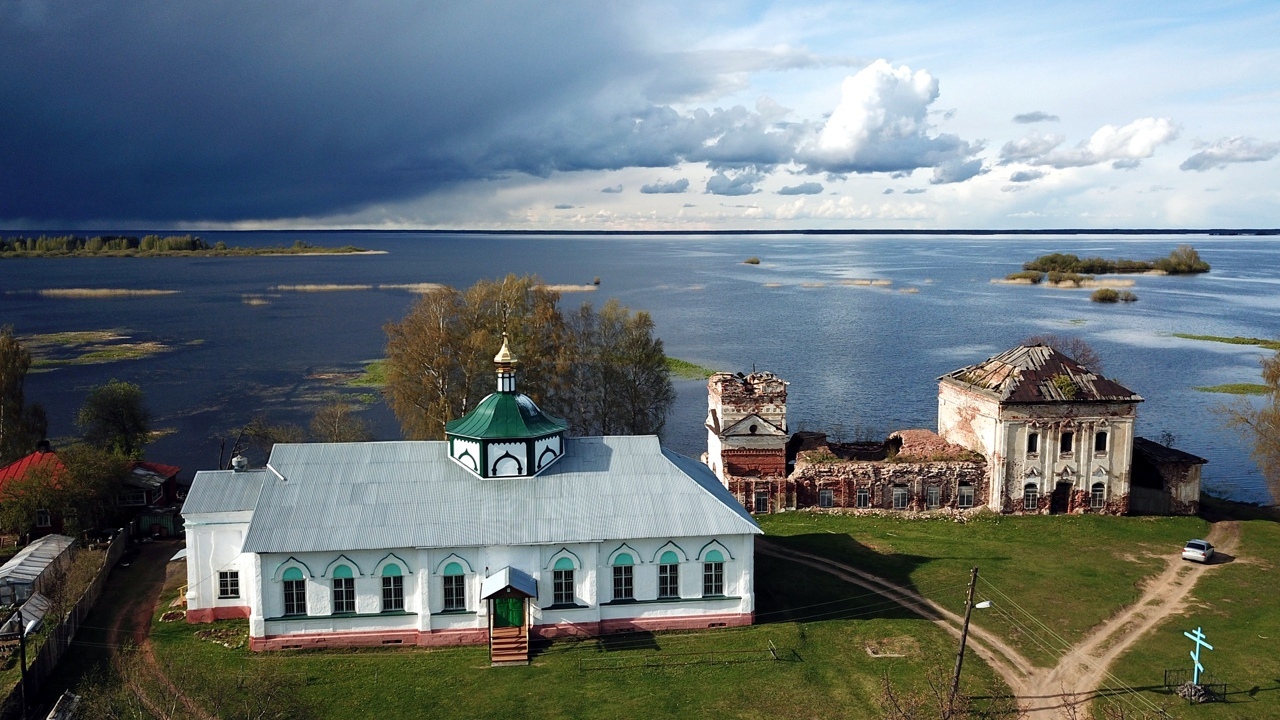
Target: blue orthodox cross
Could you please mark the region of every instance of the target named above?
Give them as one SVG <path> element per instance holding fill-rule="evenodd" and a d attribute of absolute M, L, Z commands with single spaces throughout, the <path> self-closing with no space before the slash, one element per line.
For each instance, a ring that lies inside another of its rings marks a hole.
<path fill-rule="evenodd" d="M 1205 636 L 1199 626 L 1193 633 L 1184 631 L 1183 635 L 1196 643 L 1195 650 L 1189 653 L 1194 663 L 1193 684 L 1198 684 L 1199 675 L 1204 669 L 1200 661 L 1200 651 L 1202 647 L 1212 650 L 1215 649 L 1205 641 Z"/>

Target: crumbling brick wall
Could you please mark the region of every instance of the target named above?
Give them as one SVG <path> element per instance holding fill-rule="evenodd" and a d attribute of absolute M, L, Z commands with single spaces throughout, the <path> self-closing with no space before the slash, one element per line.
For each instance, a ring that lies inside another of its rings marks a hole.
<path fill-rule="evenodd" d="M 894 461 L 835 461 L 813 463 L 800 461 L 789 479 L 794 483 L 795 505 L 799 508 L 820 507 L 821 490 L 832 490 L 832 507 L 856 511 L 894 511 L 893 491 L 896 486 L 907 490 L 907 511 L 927 511 L 928 488 L 937 486 L 939 494 L 938 510 L 957 509 L 957 490 L 960 483 L 969 483 L 974 489 L 973 508 L 987 504 L 987 478 L 985 464 L 979 461 L 898 462 Z M 869 490 L 869 507 L 859 508 L 857 502 L 859 487 Z"/>

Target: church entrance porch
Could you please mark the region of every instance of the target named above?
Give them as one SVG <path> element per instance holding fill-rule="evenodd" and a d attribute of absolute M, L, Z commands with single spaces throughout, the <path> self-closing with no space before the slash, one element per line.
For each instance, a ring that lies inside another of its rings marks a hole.
<path fill-rule="evenodd" d="M 482 597 L 488 604 L 490 657 L 492 666 L 517 665 L 527 665 L 529 661 L 529 643 L 528 600 L 537 596 L 536 581 L 527 573 L 507 566 L 483 580 Z"/>

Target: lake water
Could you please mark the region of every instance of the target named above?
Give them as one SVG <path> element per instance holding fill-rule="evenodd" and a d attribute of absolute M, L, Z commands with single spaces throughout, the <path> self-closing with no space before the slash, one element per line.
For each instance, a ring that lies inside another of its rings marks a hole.
<path fill-rule="evenodd" d="M 202 238 L 247 246 L 290 244 L 297 238 L 318 245 L 353 244 L 387 254 L 301 257 L 4 260 L 0 265 L 0 324 L 13 324 L 19 334 L 118 329 L 138 341 L 159 341 L 175 349 L 147 359 L 61 368 L 28 376 L 27 400 L 46 404 L 54 437 L 74 434 L 72 419 L 88 388 L 116 377 L 143 386 L 158 426 L 175 431 L 148 448 L 151 459 L 183 465 L 187 473 L 216 466 L 219 440 L 259 412 L 304 426 L 316 402 L 335 389 L 324 374 L 354 371 L 383 352 L 385 322 L 401 319 L 417 296 L 376 286 L 429 282 L 461 286 L 510 273 L 535 273 L 549 283 L 583 285 L 601 278 L 598 292 L 564 294 L 565 305 L 616 298 L 631 308 L 650 312 L 669 355 L 720 370 L 771 370 L 790 382 L 789 416 L 792 429 L 826 430 L 852 439 L 909 427 L 936 428 L 936 377 L 1011 347 L 1030 334 L 1080 334 L 1101 353 L 1105 373 L 1143 396 L 1137 432 L 1150 438 L 1171 431 L 1180 448 L 1210 459 L 1203 472 L 1206 489 L 1244 501 L 1269 500 L 1246 445 L 1224 427 L 1212 410 L 1232 397 L 1194 391 L 1196 386 L 1259 381 L 1260 348 L 1178 339 L 1170 333 L 1280 337 L 1280 239 L 1259 237 L 1089 236 L 534 236 L 356 232 L 209 233 Z M 1091 304 L 1088 291 L 991 284 L 1030 259 L 1049 252 L 1147 259 L 1163 256 L 1182 241 L 1195 245 L 1214 270 L 1206 275 L 1182 277 L 1133 276 L 1136 304 Z M 666 444 L 696 458 L 705 448 L 705 383 L 680 380 L 678 404 L 667 422 Z M 178 290 L 175 295 L 113 299 L 62 299 L 32 293 L 43 288 L 136 288 Z M 398 424 L 383 404 L 374 401 L 364 413 L 380 439 L 399 438 Z M 372 285 L 375 289 L 328 292 L 272 291 L 276 285 Z M 889 281 L 879 286 L 847 284 L 856 280 Z M 758 267 L 741 262 L 752 255 L 762 259 Z"/>

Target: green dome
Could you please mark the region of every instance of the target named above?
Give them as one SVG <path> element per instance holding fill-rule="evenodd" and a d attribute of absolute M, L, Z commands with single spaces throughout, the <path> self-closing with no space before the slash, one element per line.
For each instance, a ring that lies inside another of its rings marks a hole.
<path fill-rule="evenodd" d="M 446 434 L 480 440 L 525 439 L 538 438 L 552 434 L 565 432 L 568 426 L 562 421 L 542 412 L 532 400 L 524 394 L 511 392 L 496 392 L 483 399 L 472 411 L 461 418 L 448 422 L 446 426 Z"/>

